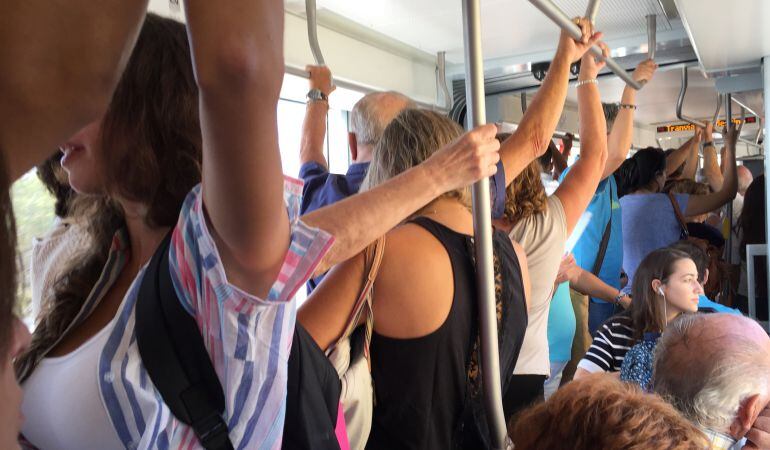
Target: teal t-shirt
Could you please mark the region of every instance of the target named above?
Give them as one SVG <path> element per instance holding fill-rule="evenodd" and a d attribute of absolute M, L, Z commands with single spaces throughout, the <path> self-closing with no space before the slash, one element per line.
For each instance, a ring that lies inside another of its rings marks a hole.
<path fill-rule="evenodd" d="M 565 282 L 558 286 L 554 293 L 551 303 L 548 319 L 547 330 L 550 358 L 550 362 L 565 362 L 571 360 L 571 352 L 573 340 L 576 328 L 576 320 L 570 296 L 569 283 Z"/>
<path fill-rule="evenodd" d="M 721 304 L 714 302 L 704 295 L 700 295 L 698 308 L 710 308 L 714 310 L 718 313 L 726 313 L 738 315 L 743 315 L 739 310 L 731 308 Z"/>

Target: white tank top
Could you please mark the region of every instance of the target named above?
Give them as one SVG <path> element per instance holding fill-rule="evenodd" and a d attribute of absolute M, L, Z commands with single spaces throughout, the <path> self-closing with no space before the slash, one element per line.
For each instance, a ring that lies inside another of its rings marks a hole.
<path fill-rule="evenodd" d="M 114 326 L 114 320 L 74 351 L 64 356 L 44 358 L 23 385 L 24 395 L 22 410 L 25 417 L 22 433 L 33 445 L 42 450 L 54 449 L 63 450 L 101 449 L 106 450 L 123 448 L 118 436 L 111 423 L 102 401 L 98 383 L 98 365 L 99 357 Z"/>

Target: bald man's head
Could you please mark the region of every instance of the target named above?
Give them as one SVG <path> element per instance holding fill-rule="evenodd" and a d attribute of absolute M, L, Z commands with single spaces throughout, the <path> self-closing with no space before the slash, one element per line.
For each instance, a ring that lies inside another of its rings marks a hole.
<path fill-rule="evenodd" d="M 770 402 L 770 338 L 755 321 L 741 316 L 728 314 L 693 314 L 683 316 L 667 327 L 657 346 L 653 380 L 653 390 L 668 400 L 698 426 L 741 438 L 748 431 L 759 413 Z"/>
<path fill-rule="evenodd" d="M 737 166 L 738 186 L 738 191 L 741 195 L 745 195 L 748 188 L 751 184 L 753 180 L 753 176 L 751 172 L 747 167 L 741 165 Z"/>
<path fill-rule="evenodd" d="M 355 104 L 350 116 L 350 143 L 353 160 L 357 162 L 363 162 L 371 160 L 371 152 L 381 137 L 388 124 L 403 110 L 415 106 L 414 102 L 402 94 L 392 91 L 371 93 L 366 95 Z"/>

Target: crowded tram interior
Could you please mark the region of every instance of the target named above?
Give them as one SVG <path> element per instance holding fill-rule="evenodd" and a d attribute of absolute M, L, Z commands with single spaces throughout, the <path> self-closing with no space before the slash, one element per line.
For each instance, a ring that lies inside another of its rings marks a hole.
<path fill-rule="evenodd" d="M 413 449 L 576 450 L 770 449 L 770 278 L 764 144 L 770 87 L 770 4 L 765 0 L 367 0 L 122 0 L 84 1 L 3 0 L 0 4 L 0 322 L 0 449 L 78 450 L 125 449 Z"/>

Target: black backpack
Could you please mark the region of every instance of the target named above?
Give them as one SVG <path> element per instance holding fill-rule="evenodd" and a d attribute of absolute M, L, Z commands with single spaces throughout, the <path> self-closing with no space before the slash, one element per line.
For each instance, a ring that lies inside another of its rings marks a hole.
<path fill-rule="evenodd" d="M 181 422 L 192 427 L 202 446 L 207 450 L 233 450 L 225 420 L 225 399 L 223 391 L 195 320 L 182 306 L 177 296 L 171 280 L 168 256 L 171 238 L 170 232 L 156 251 L 147 268 L 141 284 L 136 307 L 136 337 L 140 355 L 150 378 L 174 416 Z M 339 449 L 335 431 L 341 387 L 336 371 L 322 351 L 304 329 L 297 324 L 289 358 L 287 404 L 283 444 L 284 449 Z"/>

